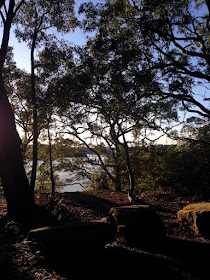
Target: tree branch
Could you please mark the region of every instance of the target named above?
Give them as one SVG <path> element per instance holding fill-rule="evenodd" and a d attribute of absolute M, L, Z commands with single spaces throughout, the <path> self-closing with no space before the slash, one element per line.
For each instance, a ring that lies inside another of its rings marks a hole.
<path fill-rule="evenodd" d="M 4 24 L 5 24 L 6 20 L 1 10 L 0 11 L 0 15 Z"/>
<path fill-rule="evenodd" d="M 5 5 L 6 0 L 0 0 L 0 10 L 4 4 Z"/>
<path fill-rule="evenodd" d="M 18 5 L 15 10 L 14 13 L 14 17 L 18 11 L 25 2 L 25 0 L 22 0 Z"/>
<path fill-rule="evenodd" d="M 191 71 L 189 70 L 185 67 L 179 62 L 177 61 L 170 55 L 166 52 L 162 51 L 164 50 L 160 48 L 157 44 L 153 43 L 153 44 L 158 51 L 168 58 L 176 65 L 173 65 L 184 71 L 183 75 L 184 74 L 187 74 L 193 77 L 208 80 L 206 81 L 210 81 L 210 76 L 209 76 L 197 71 Z"/>

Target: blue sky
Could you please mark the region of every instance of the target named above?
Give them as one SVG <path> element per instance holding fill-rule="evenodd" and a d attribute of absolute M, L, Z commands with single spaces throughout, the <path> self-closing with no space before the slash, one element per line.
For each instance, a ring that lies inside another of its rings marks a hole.
<path fill-rule="evenodd" d="M 14 49 L 14 60 L 16 61 L 17 67 L 21 69 L 25 69 L 26 71 L 30 72 L 30 53 L 29 49 L 26 44 L 22 42 L 20 44 L 18 41 L 15 37 L 14 32 L 14 26 L 11 31 L 9 45 L 13 47 Z M 79 28 L 78 28 L 73 32 L 71 32 L 65 35 L 57 34 L 58 38 L 66 40 L 70 43 L 72 43 L 76 45 L 84 45 L 86 41 L 87 34 L 83 34 L 85 33 Z M 81 4 L 87 2 L 87 0 L 75 0 L 75 10 L 77 15 L 77 13 L 78 9 Z M 93 3 L 103 2 L 97 0 L 92 0 Z M 2 31 L 0 27 L 0 36 L 2 36 Z M 81 20 L 81 15 L 80 18 Z"/>
<path fill-rule="evenodd" d="M 21 69 L 25 69 L 26 71 L 30 72 L 30 52 L 28 46 L 27 48 L 27 44 L 22 42 L 20 44 L 18 41 L 15 37 L 13 32 L 11 32 L 9 45 L 13 47 L 14 48 L 13 53 L 14 51 L 14 60 L 16 61 L 17 67 Z M 72 43 L 76 45 L 84 45 L 86 41 L 86 38 L 87 34 L 83 34 L 85 33 L 80 29 L 78 28 L 74 31 L 76 32 L 71 32 L 63 36 L 62 35 L 58 35 L 58 38 L 67 40 L 70 43 Z"/>

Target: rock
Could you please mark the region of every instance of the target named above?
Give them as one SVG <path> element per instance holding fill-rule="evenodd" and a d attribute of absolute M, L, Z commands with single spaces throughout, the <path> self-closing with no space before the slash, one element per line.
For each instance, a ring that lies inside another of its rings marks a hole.
<path fill-rule="evenodd" d="M 210 203 L 206 202 L 203 202 L 199 203 L 189 204 L 177 213 L 177 217 L 180 224 L 187 226 L 192 229 L 195 233 L 197 235 L 201 235 L 207 238 L 210 238 Z"/>
<path fill-rule="evenodd" d="M 63 255 L 66 252 L 76 253 L 80 253 L 85 251 L 104 248 L 105 245 L 113 241 L 115 234 L 113 226 L 109 223 L 97 222 L 92 222 L 88 223 L 77 223 L 65 225 L 61 225 L 45 227 L 36 229 L 29 232 L 28 240 L 37 242 L 41 244 L 47 252 L 54 252 L 52 253 L 62 252 Z"/>
<path fill-rule="evenodd" d="M 160 245 L 163 240 L 164 242 L 165 236 L 165 228 L 162 220 L 152 207 L 148 205 L 132 205 L 130 206 L 124 206 L 120 207 L 112 208 L 109 213 L 109 218 L 111 223 L 115 224 L 117 231 L 117 239 L 126 241 L 127 244 L 138 247 L 145 247 L 156 246 Z"/>

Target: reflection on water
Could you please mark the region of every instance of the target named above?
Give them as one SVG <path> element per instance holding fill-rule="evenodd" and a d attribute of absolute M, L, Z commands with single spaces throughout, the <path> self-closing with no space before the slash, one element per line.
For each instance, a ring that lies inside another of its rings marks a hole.
<path fill-rule="evenodd" d="M 87 187 L 86 187 L 89 181 L 84 179 L 82 180 L 78 180 L 74 182 L 70 183 L 58 188 L 56 191 L 61 192 L 79 192 L 87 190 Z M 57 171 L 56 174 L 58 174 L 61 181 L 66 181 L 64 180 L 70 179 L 74 177 L 74 175 L 70 175 L 70 173 L 66 171 Z"/>

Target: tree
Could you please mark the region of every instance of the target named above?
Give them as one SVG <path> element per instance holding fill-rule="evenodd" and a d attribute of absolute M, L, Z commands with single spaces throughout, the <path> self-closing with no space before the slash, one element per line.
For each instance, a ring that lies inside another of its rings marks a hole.
<path fill-rule="evenodd" d="M 141 41 L 140 46 L 143 44 L 145 47 L 144 53 L 147 61 L 143 68 L 138 68 L 138 77 L 144 77 L 152 74 L 156 76 L 159 86 L 159 90 L 155 93 L 162 97 L 162 99 L 170 97 L 178 101 L 187 114 L 187 116 L 198 116 L 204 119 L 204 122 L 209 121 L 209 48 L 209 5 L 208 1 L 197 1 L 192 0 L 186 1 L 181 0 L 177 1 L 164 1 L 134 0 L 130 1 L 124 0 L 117 0 L 113 1 L 108 1 L 103 5 L 94 5 L 90 3 L 81 6 L 81 12 L 85 12 L 88 20 L 83 21 L 86 30 L 101 29 L 101 23 L 107 26 L 107 29 L 123 26 L 127 26 L 130 30 L 135 31 L 136 35 Z"/>
<path fill-rule="evenodd" d="M 130 7 L 134 10 L 140 19 L 133 17 L 133 22 L 138 26 L 139 34 L 142 34 L 150 49 L 153 49 L 156 56 L 154 63 L 147 68 L 146 71 L 154 71 L 154 69 L 158 69 L 161 75 L 162 83 L 168 82 L 168 87 L 164 86 L 162 93 L 163 98 L 169 96 L 181 101 L 182 107 L 187 112 L 187 123 L 184 127 L 186 132 L 186 126 L 203 127 L 209 127 L 210 113 L 209 102 L 210 98 L 209 87 L 210 78 L 209 74 L 210 58 L 210 44 L 209 46 L 210 27 L 209 22 L 210 18 L 209 1 L 178 1 L 159 1 L 152 3 L 149 1 L 133 1 Z M 182 132 L 169 135 L 173 138 L 193 142 L 197 141 L 206 145 L 207 142 L 191 135 L 191 137 L 182 135 L 183 129 Z M 180 90 L 180 84 L 187 80 L 192 84 L 191 88 L 187 87 Z M 170 93 L 168 89 L 174 90 Z"/>
<path fill-rule="evenodd" d="M 13 112 L 7 96 L 3 76 L 4 65 L 7 54 L 11 26 L 14 18 L 22 5 L 23 5 L 24 1 L 15 2 L 14 0 L 10 0 L 7 8 L 4 1 L 0 2 L 1 11 L 0 15 L 3 23 L 3 34 L 0 52 L 0 174 L 4 191 L 5 197 L 7 201 L 8 213 L 15 216 L 26 214 L 34 207 L 34 200 L 28 181 L 23 164 L 21 148 L 21 141 L 16 129 Z"/>
<path fill-rule="evenodd" d="M 201 144 L 199 142 L 193 143 L 185 143 L 181 145 L 171 146 L 168 147 L 166 152 L 159 158 L 157 166 L 153 168 L 156 170 L 156 182 L 160 184 L 165 190 L 183 195 L 190 196 L 196 196 L 203 199 L 209 199 L 210 192 L 209 183 L 210 174 L 209 170 L 210 162 L 209 160 L 210 156 L 210 146 Z"/>
<path fill-rule="evenodd" d="M 63 132 L 74 136 L 97 156 L 98 161 L 89 159 L 86 161 L 96 166 L 100 166 L 114 185 L 116 190 L 121 190 L 123 167 L 121 164 L 123 158 L 127 167 L 128 183 L 130 189 L 129 194 L 132 200 L 135 185 L 135 181 L 130 156 L 130 145 L 133 141 L 132 137 L 127 136 L 133 132 L 138 135 L 144 127 L 151 129 L 159 129 L 164 120 L 176 120 L 176 104 L 172 103 L 170 98 L 163 101 L 156 93 L 160 90 L 153 74 L 143 78 L 138 76 L 138 68 L 143 67 L 146 62 L 144 55 L 144 47 L 136 36 L 135 31 L 126 26 L 121 27 L 119 24 L 112 29 L 106 29 L 106 24 L 100 26 L 100 31 L 93 40 L 89 40 L 84 51 L 79 49 L 77 57 L 77 63 L 73 70 L 69 69 L 70 73 L 55 83 L 54 92 L 60 95 L 57 101 L 60 108 L 62 119 L 64 125 Z M 94 141 L 96 146 L 100 143 L 107 145 L 111 154 L 106 162 L 101 155 L 90 141 L 90 139 Z M 73 87 L 71 81 L 75 81 Z"/>
<path fill-rule="evenodd" d="M 16 29 L 16 36 L 21 40 L 27 42 L 30 48 L 31 54 L 31 96 L 33 107 L 33 163 L 32 168 L 30 184 L 33 190 L 35 187 L 37 164 L 37 153 L 38 131 L 38 114 L 36 86 L 35 67 L 35 61 L 34 56 L 36 48 L 40 48 L 40 46 L 52 40 L 55 36 L 49 33 L 52 28 L 56 28 L 58 32 L 68 32 L 76 26 L 77 22 L 74 16 L 74 0 L 61 2 L 57 0 L 53 1 L 31 0 L 26 2 L 25 6 L 20 11 L 19 16 L 17 20 L 18 25 L 18 29 Z"/>
<path fill-rule="evenodd" d="M 127 24 L 135 25 L 138 31 L 139 35 L 143 37 L 149 49 L 153 51 L 154 61 L 143 71 L 148 72 L 158 69 L 161 76 L 162 83 L 167 82 L 167 86 L 164 87 L 162 93 L 163 98 L 170 96 L 181 101 L 183 108 L 192 114 L 199 116 L 209 121 L 210 112 L 208 103 L 209 99 L 209 83 L 210 79 L 209 74 L 210 59 L 209 34 L 210 30 L 209 21 L 209 1 L 195 1 L 191 0 L 185 1 L 147 1 L 124 1 L 129 9 L 125 11 L 124 18 Z M 188 80 L 194 87 L 190 89 L 189 87 L 183 88 L 181 83 L 186 83 Z M 132 16 L 128 19 L 128 11 L 133 12 Z M 203 94 L 202 86 L 207 89 Z M 167 91 L 171 88 L 171 92 Z M 198 91 L 197 95 L 195 91 Z"/>

